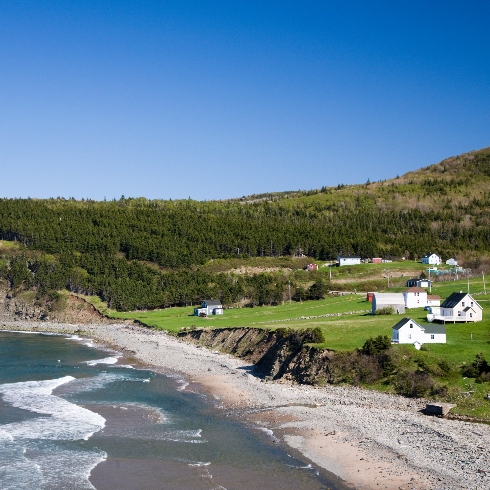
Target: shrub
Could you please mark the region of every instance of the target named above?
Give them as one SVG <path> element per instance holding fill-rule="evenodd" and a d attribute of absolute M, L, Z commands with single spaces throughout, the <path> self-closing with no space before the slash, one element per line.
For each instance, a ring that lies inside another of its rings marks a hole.
<path fill-rule="evenodd" d="M 481 377 L 486 378 L 486 374 L 490 374 L 490 366 L 481 353 L 477 354 L 475 359 L 472 363 L 468 365 L 463 367 L 462 372 L 464 376 L 472 378 L 479 378 Z"/>
<path fill-rule="evenodd" d="M 402 371 L 398 373 L 395 382 L 395 389 L 398 394 L 409 397 L 421 397 L 426 396 L 436 391 L 435 382 L 433 378 L 429 374 L 422 371 L 408 372 Z"/>
<path fill-rule="evenodd" d="M 395 313 L 393 312 L 395 312 L 393 307 L 384 307 L 376 310 L 375 313 L 377 315 L 390 315 Z"/>
<path fill-rule="evenodd" d="M 370 337 L 364 344 L 360 350 L 362 354 L 367 355 L 375 355 L 386 352 L 391 346 L 391 339 L 387 336 L 382 336 L 380 335 L 375 338 Z"/>

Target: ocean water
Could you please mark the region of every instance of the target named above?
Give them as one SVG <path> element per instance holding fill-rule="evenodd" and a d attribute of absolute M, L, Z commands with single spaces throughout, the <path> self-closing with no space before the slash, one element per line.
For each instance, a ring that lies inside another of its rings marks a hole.
<path fill-rule="evenodd" d="M 119 353 L 96 348 L 89 340 L 72 337 L 39 334 L 0 332 L 0 490 L 37 489 L 55 490 L 82 489 L 112 490 L 137 489 L 227 490 L 238 489 L 278 489 L 283 490 L 345 488 L 335 478 L 322 472 L 299 457 L 294 457 L 267 432 L 243 425 L 227 412 L 219 410 L 202 395 L 188 391 L 180 380 L 126 364 Z"/>

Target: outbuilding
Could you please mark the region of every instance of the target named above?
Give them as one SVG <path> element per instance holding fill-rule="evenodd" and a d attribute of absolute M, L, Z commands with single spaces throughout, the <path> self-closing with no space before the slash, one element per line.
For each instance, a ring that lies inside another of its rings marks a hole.
<path fill-rule="evenodd" d="M 354 265 L 359 265 L 361 262 L 361 257 L 355 256 L 343 256 L 339 255 L 337 258 L 338 264 L 339 266 Z"/>
<path fill-rule="evenodd" d="M 219 300 L 204 300 L 200 308 L 194 308 L 194 315 L 196 316 L 223 315 L 223 306 Z"/>
<path fill-rule="evenodd" d="M 374 293 L 372 304 L 372 314 L 374 315 L 377 310 L 384 308 L 392 308 L 395 314 L 401 314 L 405 313 L 405 304 L 404 297 L 402 293 Z"/>

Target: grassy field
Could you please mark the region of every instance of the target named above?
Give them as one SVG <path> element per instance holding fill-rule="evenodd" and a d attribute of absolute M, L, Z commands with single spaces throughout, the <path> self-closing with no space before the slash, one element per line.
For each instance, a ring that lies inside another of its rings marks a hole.
<path fill-rule="evenodd" d="M 193 315 L 193 307 L 172 308 L 143 312 L 113 312 L 96 298 L 86 298 L 100 310 L 114 318 L 136 319 L 147 325 L 174 333 L 188 327 L 222 328 L 233 327 L 278 328 L 289 328 L 298 329 L 319 327 L 324 334 L 325 342 L 317 347 L 340 351 L 351 351 L 362 347 L 368 338 L 383 335 L 391 336 L 392 328 L 400 319 L 402 315 L 371 315 L 368 311 L 371 307 L 364 294 L 350 294 L 343 296 L 330 296 L 323 300 L 253 308 L 225 309 L 224 315 L 201 318 Z M 483 278 L 472 278 L 469 285 L 471 292 L 484 309 L 483 322 L 446 324 L 447 344 L 427 344 L 419 352 L 410 345 L 395 345 L 394 349 L 403 365 L 413 370 L 421 369 L 432 373 L 437 381 L 449 387 L 444 400 L 458 404 L 453 413 L 490 420 L 490 402 L 485 399 L 486 393 L 490 392 L 490 383 L 478 383 L 473 379 L 462 378 L 461 367 L 472 363 L 476 355 L 481 353 L 490 362 L 490 294 L 484 294 Z M 431 291 L 444 299 L 455 291 L 468 291 L 467 280 L 436 282 Z M 426 311 L 420 308 L 407 310 L 406 315 L 423 325 L 426 321 Z M 394 386 L 384 383 L 367 386 L 382 391 L 392 391 Z M 450 368 L 450 373 L 442 373 L 438 367 L 444 361 Z"/>

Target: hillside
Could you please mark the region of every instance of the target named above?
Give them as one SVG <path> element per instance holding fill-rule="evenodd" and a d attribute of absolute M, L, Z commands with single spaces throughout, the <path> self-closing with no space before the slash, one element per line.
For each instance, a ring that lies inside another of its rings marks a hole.
<path fill-rule="evenodd" d="M 97 296 L 117 310 L 149 309 L 177 305 L 195 304 L 203 297 L 219 297 L 227 304 L 276 304 L 289 296 L 290 287 L 301 295 L 301 288 L 309 288 L 315 280 L 327 281 L 325 274 L 305 278 L 293 272 L 309 261 L 329 261 L 339 253 L 415 260 L 430 250 L 446 257 L 456 255 L 480 266 L 490 250 L 490 148 L 455 157 L 393 179 L 350 186 L 324 187 L 316 191 L 272 194 L 219 202 L 173 201 L 149 201 L 142 198 L 103 202 L 56 199 L 0 199 L 0 239 L 4 241 L 0 251 L 0 273 L 13 291 L 35 288 L 39 295 L 61 289 Z M 305 260 L 292 259 L 294 255 L 306 256 Z"/>

